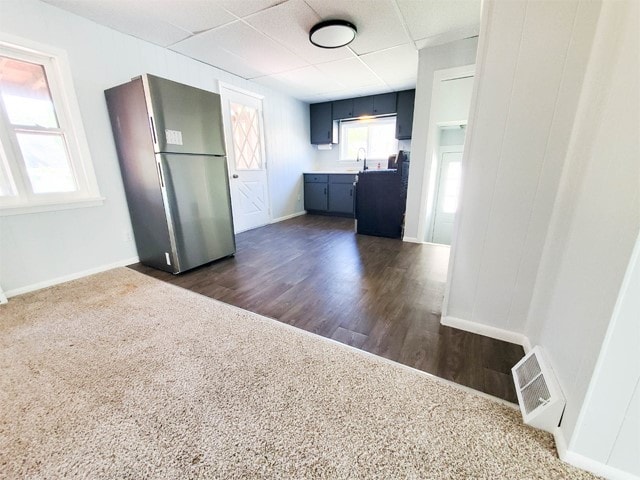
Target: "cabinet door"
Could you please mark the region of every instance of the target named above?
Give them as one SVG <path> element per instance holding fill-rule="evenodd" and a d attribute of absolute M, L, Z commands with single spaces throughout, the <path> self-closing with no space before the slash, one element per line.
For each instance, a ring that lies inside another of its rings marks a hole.
<path fill-rule="evenodd" d="M 397 93 L 397 107 L 396 130 L 396 138 L 400 140 L 410 139 L 412 135 L 412 129 L 414 108 L 415 96 L 415 90 L 405 90 Z"/>
<path fill-rule="evenodd" d="M 332 102 L 332 106 L 333 110 L 332 117 L 335 121 L 336 120 L 353 118 L 353 99 L 346 99 Z"/>
<path fill-rule="evenodd" d="M 354 187 L 352 183 L 334 183 L 329 185 L 329 212 L 353 214 L 354 212 Z"/>
<path fill-rule="evenodd" d="M 373 96 L 373 115 L 383 115 L 396 113 L 397 94 L 395 93 L 381 94 Z"/>
<path fill-rule="evenodd" d="M 355 117 L 373 115 L 373 96 L 367 96 L 365 97 L 360 97 L 353 99 L 353 116 Z"/>
<path fill-rule="evenodd" d="M 328 144 L 333 143 L 333 130 L 332 107 L 331 102 L 324 102 L 326 103 L 310 104 L 310 136 L 311 144 Z"/>
<path fill-rule="evenodd" d="M 326 211 L 327 209 L 327 183 L 304 183 L 305 205 L 305 210 Z"/>

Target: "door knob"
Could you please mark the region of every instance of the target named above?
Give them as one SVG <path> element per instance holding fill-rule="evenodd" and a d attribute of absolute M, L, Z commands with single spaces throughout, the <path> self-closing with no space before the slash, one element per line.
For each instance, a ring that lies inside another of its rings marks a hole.
<path fill-rule="evenodd" d="M 232 178 L 237 179 L 235 178 L 239 178 L 240 177 L 236 174 L 234 174 L 233 173 Z"/>

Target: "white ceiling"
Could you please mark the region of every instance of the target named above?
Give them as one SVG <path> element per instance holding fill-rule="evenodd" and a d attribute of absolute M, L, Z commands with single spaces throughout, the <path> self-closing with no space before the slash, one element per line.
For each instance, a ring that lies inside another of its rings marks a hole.
<path fill-rule="evenodd" d="M 125 33 L 159 45 L 310 102 L 343 98 L 413 88 L 417 80 L 418 49 L 476 35 L 480 28 L 480 0 L 134 0 L 43 0 L 49 3 Z M 352 22 L 358 29 L 358 36 L 350 46 L 329 50 L 316 47 L 308 41 L 308 31 L 319 21 L 338 18 Z"/>

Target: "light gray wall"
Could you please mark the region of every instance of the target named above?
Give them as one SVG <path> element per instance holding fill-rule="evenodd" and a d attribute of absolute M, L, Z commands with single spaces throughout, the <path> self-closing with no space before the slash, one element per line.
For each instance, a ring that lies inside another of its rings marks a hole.
<path fill-rule="evenodd" d="M 547 352 L 568 400 L 561 427 L 566 439 L 570 439 L 578 422 L 578 417 L 613 310 L 640 226 L 640 123 L 638 107 L 640 103 L 640 54 L 637 29 L 640 5 L 634 1 L 604 2 L 584 84 L 558 195 L 540 265 L 525 332 L 533 343 L 542 345 Z M 636 337 L 622 353 L 628 362 L 638 362 L 640 340 Z M 598 410 L 604 420 L 615 414 L 614 391 L 599 391 L 607 398 L 608 407 Z M 596 431 L 587 438 L 604 446 Z M 617 372 L 628 382 L 632 371 L 631 366 L 628 371 Z M 583 417 L 584 425 L 595 420 Z M 578 444 L 586 450 L 584 438 Z"/>
<path fill-rule="evenodd" d="M 36 0 L 4 0 L 0 6 L 0 29 L 4 32 L 66 50 L 68 55 L 76 92 L 101 193 L 106 199 L 104 206 L 0 218 L 0 283 L 6 292 L 130 259 L 136 256 L 135 246 L 127 237 L 131 230 L 115 149 L 103 93 L 104 89 L 128 81 L 131 77 L 147 72 L 216 92 L 218 80 L 264 95 L 265 135 L 273 218 L 303 211 L 301 172 L 313 166 L 314 154 L 308 142 L 309 132 L 308 105 L 292 98 L 165 49 L 120 33 Z"/>
<path fill-rule="evenodd" d="M 452 246 L 449 293 L 446 301 L 446 317 L 492 328 L 508 339 L 522 338 L 534 284 L 576 111 L 576 107 L 598 15 L 600 3 L 569 0 L 561 2 L 503 2 L 485 1 L 478 57 L 476 97 L 470 116 L 464 155 L 462 198 L 457 218 L 457 231 Z"/>
<path fill-rule="evenodd" d="M 405 238 L 417 239 L 420 216 L 420 207 L 423 200 L 427 198 L 426 193 L 430 180 L 424 181 L 426 168 L 431 168 L 431 159 L 427 152 L 427 141 L 434 73 L 437 70 L 475 64 L 478 38 L 470 38 L 432 47 L 428 47 L 419 51 L 419 60 L 412 135 L 411 156 L 411 164 L 407 197 L 407 204 L 405 232 Z"/>

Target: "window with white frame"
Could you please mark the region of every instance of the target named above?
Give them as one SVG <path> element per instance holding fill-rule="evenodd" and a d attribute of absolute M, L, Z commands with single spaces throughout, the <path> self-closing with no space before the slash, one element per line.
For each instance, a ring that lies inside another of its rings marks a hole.
<path fill-rule="evenodd" d="M 63 52 L 43 51 L 0 40 L 0 212 L 7 214 L 64 208 L 78 203 L 99 202 L 99 194 L 68 70 Z"/>
<path fill-rule="evenodd" d="M 358 151 L 364 151 L 367 160 L 376 161 L 384 161 L 384 168 L 386 168 L 388 156 L 398 153 L 398 142 L 395 137 L 396 125 L 396 116 L 386 117 L 342 121 L 340 127 L 340 160 L 347 161 L 355 161 L 358 156 Z"/>

